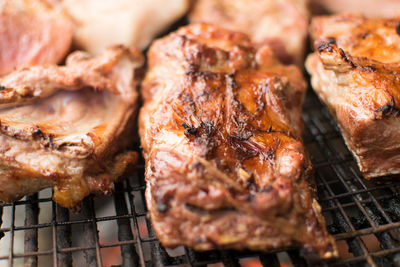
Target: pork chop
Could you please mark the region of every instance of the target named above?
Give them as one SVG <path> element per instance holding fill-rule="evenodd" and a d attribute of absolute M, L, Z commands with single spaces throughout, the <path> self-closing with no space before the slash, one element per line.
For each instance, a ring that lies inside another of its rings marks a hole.
<path fill-rule="evenodd" d="M 0 79 L 0 201 L 10 202 L 48 187 L 52 187 L 54 191 L 53 199 L 62 206 L 69 208 L 75 208 L 84 197 L 92 193 L 110 193 L 113 189 L 113 184 L 124 172 L 127 167 L 136 161 L 137 153 L 127 150 L 133 139 L 133 124 L 138 106 L 138 97 L 137 90 L 138 78 L 135 72 L 143 65 L 143 58 L 140 52 L 120 46 L 114 46 L 93 58 L 83 52 L 75 52 L 69 56 L 65 66 L 45 65 L 26 68 L 12 73 Z"/>

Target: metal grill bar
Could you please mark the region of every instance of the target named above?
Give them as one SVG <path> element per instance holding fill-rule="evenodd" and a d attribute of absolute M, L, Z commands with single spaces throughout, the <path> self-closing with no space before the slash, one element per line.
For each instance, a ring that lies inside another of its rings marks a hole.
<path fill-rule="evenodd" d="M 140 236 L 140 232 L 139 230 L 137 217 L 140 216 L 136 213 L 135 206 L 132 194 L 128 194 L 129 204 L 130 204 L 131 212 L 134 216 L 133 217 L 133 222 L 134 228 L 136 232 L 136 241 L 139 258 L 139 262 L 141 266 L 145 266 L 145 263 L 143 249 L 142 240 Z M 128 192 L 132 192 L 133 188 L 132 190 L 128 179 L 128 181 L 126 181 L 126 185 Z M 144 186 L 143 189 L 141 190 L 144 190 Z M 143 180 L 143 175 L 142 178 Z"/>
<path fill-rule="evenodd" d="M 38 225 L 38 219 L 39 209 L 37 201 L 38 199 L 38 195 L 37 193 L 33 195 L 26 198 L 30 202 L 25 207 L 25 226 L 34 225 Z M 25 253 L 38 251 L 38 232 L 37 228 L 33 228 L 25 231 L 24 234 L 24 249 Z M 37 267 L 37 255 L 33 256 L 24 258 L 24 263 L 25 267 Z"/>
<path fill-rule="evenodd" d="M 129 244 L 121 246 L 122 266 L 127 267 L 139 266 L 139 258 L 137 254 L 135 249 L 134 244 Z M 133 240 L 133 236 L 129 219 L 119 218 L 117 219 L 118 229 L 118 241 L 126 241 Z M 126 204 L 123 192 L 114 194 L 114 199 L 115 209 L 117 213 L 117 217 L 128 213 Z M 116 184 L 116 191 L 122 191 L 123 189 L 121 184 Z"/>
<path fill-rule="evenodd" d="M 11 233 L 10 241 L 10 245 L 8 258 L 9 262 L 9 267 L 12 267 L 14 262 L 14 234 L 15 216 L 15 205 L 13 202 L 12 206 L 11 215 L 11 226 L 10 235 Z"/>
<path fill-rule="evenodd" d="M 86 261 L 87 266 L 100 267 L 102 266 L 102 262 L 100 254 L 100 250 L 99 246 L 98 237 L 97 227 L 95 219 L 93 201 L 92 197 L 88 197 L 83 201 L 82 208 L 82 212 L 86 218 L 90 219 L 90 223 L 84 224 L 84 229 L 85 239 L 90 247 L 94 246 L 95 250 L 91 249 L 84 250 Z"/>
<path fill-rule="evenodd" d="M 300 255 L 298 250 L 290 250 L 289 249 L 288 254 L 291 260 L 295 267 L 306 267 L 307 265 L 307 264 L 306 260 L 302 257 Z"/>
<path fill-rule="evenodd" d="M 224 265 L 225 266 L 240 267 L 240 265 L 237 259 L 233 257 L 232 256 L 230 252 L 226 251 L 221 251 L 221 258 Z"/>
<path fill-rule="evenodd" d="M 56 203 L 53 202 L 52 205 L 52 228 L 52 237 L 53 235 L 52 242 L 53 240 L 52 246 L 53 248 L 52 253 L 53 261 L 57 267 L 59 265 L 58 262 L 57 253 L 58 255 L 58 247 L 56 225 Z"/>
<path fill-rule="evenodd" d="M 264 254 L 259 256 L 260 260 L 260 261 L 263 266 L 279 267 L 280 265 L 279 261 L 276 255 L 272 254 Z"/>
<path fill-rule="evenodd" d="M 334 196 L 323 197 L 319 199 L 320 202 L 334 199 L 341 198 L 348 196 L 350 196 L 362 193 L 371 193 L 371 191 L 375 191 L 381 189 L 387 189 L 388 187 L 388 185 L 380 185 L 382 186 L 377 186 L 370 188 L 363 189 L 340 194 L 332 195 Z M 360 202 L 362 203 L 370 200 L 361 200 Z M 373 197 L 374 204 L 377 199 L 374 197 L 374 199 Z M 327 184 L 330 184 L 328 181 Z M 379 205 L 377 202 L 376 205 Z"/>
<path fill-rule="evenodd" d="M 400 223 L 398 222 L 396 223 L 390 224 L 382 226 L 378 228 L 368 228 L 360 230 L 349 232 L 347 232 L 335 235 L 336 240 L 340 240 L 357 237 L 357 236 L 361 236 L 371 234 L 376 234 L 394 229 L 400 228 Z"/>
<path fill-rule="evenodd" d="M 68 222 L 69 220 L 69 210 L 58 205 L 56 205 L 56 215 L 57 217 L 56 234 L 58 250 L 59 253 L 57 255 L 58 266 L 63 267 L 67 267 L 72 266 L 72 256 L 70 252 L 65 253 L 59 251 L 63 249 L 71 247 L 71 229 L 70 225 L 60 225 L 57 223 L 64 222 Z"/>
<path fill-rule="evenodd" d="M 28 199 L 27 197 L 25 200 L 20 200 L 16 202 L 12 203 L 2 203 L 0 202 L 2 207 L 8 207 L 13 205 L 17 206 L 30 204 L 31 203 Z M 37 202 L 39 203 L 48 202 L 52 200 L 52 198 L 39 198 Z"/>
<path fill-rule="evenodd" d="M 156 267 L 162 267 L 164 264 L 169 262 L 168 259 L 167 254 L 165 250 L 160 244 L 159 242 L 153 242 L 151 248 L 152 248 L 153 266 Z"/>

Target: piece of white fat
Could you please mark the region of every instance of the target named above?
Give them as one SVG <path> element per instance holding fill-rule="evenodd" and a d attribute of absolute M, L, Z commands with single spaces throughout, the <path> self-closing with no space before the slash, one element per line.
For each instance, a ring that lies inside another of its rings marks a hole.
<path fill-rule="evenodd" d="M 130 47 L 136 47 L 140 49 L 145 49 L 155 37 L 170 26 L 175 21 L 183 16 L 187 11 L 189 7 L 189 0 L 112 0 L 63 0 L 66 9 L 77 23 L 78 28 L 75 34 L 75 42 L 78 47 L 84 49 L 93 54 L 98 54 L 107 47 L 114 44 L 123 44 Z"/>

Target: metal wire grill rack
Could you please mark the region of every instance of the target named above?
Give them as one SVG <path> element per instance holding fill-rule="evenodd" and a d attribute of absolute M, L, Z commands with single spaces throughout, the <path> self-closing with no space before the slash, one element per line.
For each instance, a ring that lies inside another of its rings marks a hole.
<path fill-rule="evenodd" d="M 242 252 L 224 251 L 196 252 L 188 248 L 164 249 L 156 239 L 149 220 L 146 216 L 147 212 L 144 201 L 143 164 L 125 181 L 116 185 L 116 192 L 112 197 L 86 198 L 83 202 L 81 211 L 77 213 L 67 210 L 52 202 L 50 190 L 44 191 L 11 204 L 0 204 L 0 236 L 0 266 L 124 266 L 206 266 L 211 263 L 228 266 L 288 266 L 400 266 L 400 182 L 377 184 L 362 178 L 350 153 L 345 146 L 333 120 L 314 94 L 309 91 L 304 108 L 305 134 L 304 140 L 311 154 L 315 169 L 320 202 L 329 230 L 336 238 L 341 256 L 339 260 L 327 262 L 319 261 L 295 249 L 273 253 Z"/>

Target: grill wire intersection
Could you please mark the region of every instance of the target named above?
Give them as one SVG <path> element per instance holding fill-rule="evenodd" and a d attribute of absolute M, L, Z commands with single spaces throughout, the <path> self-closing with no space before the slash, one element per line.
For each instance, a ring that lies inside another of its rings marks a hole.
<path fill-rule="evenodd" d="M 72 212 L 52 202 L 50 190 L 38 193 L 11 204 L 0 203 L 0 236 L 0 266 L 95 266 L 206 266 L 210 264 L 221 263 L 227 266 L 292 266 L 400 266 L 400 182 L 376 183 L 363 179 L 351 154 L 346 147 L 336 126 L 328 112 L 319 101 L 313 92 L 309 90 L 304 107 L 303 118 L 305 122 L 305 130 L 304 141 L 311 155 L 314 167 L 319 199 L 327 224 L 329 232 L 336 238 L 341 256 L 340 260 L 325 262 L 296 249 L 292 249 L 270 253 L 261 253 L 246 251 L 224 251 L 196 252 L 183 246 L 172 250 L 164 249 L 157 240 L 151 226 L 144 200 L 144 168 L 143 163 L 123 182 L 116 184 L 115 195 L 107 197 L 89 197 L 83 200 L 81 212 Z"/>

